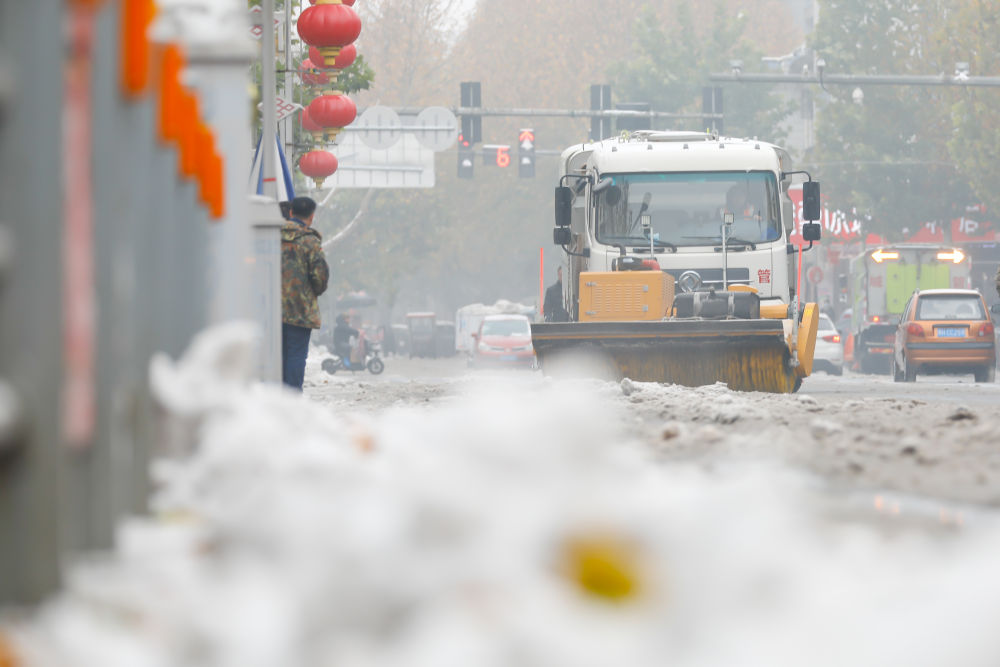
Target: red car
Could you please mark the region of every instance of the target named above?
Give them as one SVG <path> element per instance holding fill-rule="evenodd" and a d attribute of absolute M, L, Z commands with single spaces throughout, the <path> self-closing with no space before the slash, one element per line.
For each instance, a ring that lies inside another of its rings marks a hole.
<path fill-rule="evenodd" d="M 469 366 L 490 366 L 535 367 L 535 356 L 531 339 L 530 322 L 526 316 L 513 314 L 511 315 L 489 315 L 484 318 L 477 333 L 473 335 L 475 342 L 474 348 L 469 360 Z"/>

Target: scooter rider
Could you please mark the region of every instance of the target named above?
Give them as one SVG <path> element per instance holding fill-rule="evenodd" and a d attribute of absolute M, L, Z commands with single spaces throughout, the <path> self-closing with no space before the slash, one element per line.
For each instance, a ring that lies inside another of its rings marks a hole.
<path fill-rule="evenodd" d="M 350 368 L 351 344 L 351 337 L 357 338 L 359 335 L 359 330 L 350 327 L 347 315 L 342 313 L 336 317 L 336 324 L 333 331 L 333 339 L 334 353 L 338 355 L 341 359 L 345 368 Z"/>

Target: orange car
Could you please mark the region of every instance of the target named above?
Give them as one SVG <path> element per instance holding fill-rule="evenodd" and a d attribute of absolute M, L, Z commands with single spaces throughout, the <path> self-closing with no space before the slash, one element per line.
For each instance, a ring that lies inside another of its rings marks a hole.
<path fill-rule="evenodd" d="M 995 330 L 983 297 L 978 291 L 962 289 L 927 289 L 914 292 L 905 307 L 895 334 L 892 364 L 892 373 L 895 381 L 915 382 L 917 373 L 973 373 L 977 382 L 993 382 L 995 377 L 996 353 Z"/>

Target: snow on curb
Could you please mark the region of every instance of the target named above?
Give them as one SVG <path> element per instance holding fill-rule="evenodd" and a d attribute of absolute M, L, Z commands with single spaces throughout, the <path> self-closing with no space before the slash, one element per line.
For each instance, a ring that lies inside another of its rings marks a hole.
<path fill-rule="evenodd" d="M 165 403 L 197 419 L 194 447 L 186 457 L 157 463 L 153 518 L 132 520 L 120 526 L 115 554 L 73 566 L 67 588 L 17 634 L 26 645 L 45 646 L 53 665 L 120 667 L 236 667 L 315 666 L 374 667 L 678 665 L 998 664 L 1000 650 L 991 621 L 1000 613 L 1000 584 L 994 565 L 1000 534 L 992 529 L 943 541 L 921 533 L 889 538 L 866 527 L 832 520 L 824 514 L 814 479 L 770 466 L 699 467 L 657 465 L 648 450 L 626 437 L 628 399 L 668 399 L 719 423 L 758 408 L 750 398 L 718 386 L 692 390 L 675 387 L 598 383 L 494 384 L 429 408 L 391 408 L 374 417 L 341 413 L 275 387 L 242 385 L 224 371 L 238 366 L 241 333 L 232 330 L 207 339 L 176 366 L 164 361 L 153 382 Z M 684 437 L 705 437 L 679 424 Z"/>

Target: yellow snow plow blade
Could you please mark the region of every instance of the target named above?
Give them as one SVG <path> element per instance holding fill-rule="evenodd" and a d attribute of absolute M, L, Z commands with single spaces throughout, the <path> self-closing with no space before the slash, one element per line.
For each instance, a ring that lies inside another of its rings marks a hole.
<path fill-rule="evenodd" d="M 804 305 L 802 317 L 799 324 L 797 341 L 795 341 L 797 353 L 798 364 L 796 371 L 799 378 L 808 377 L 812 372 L 819 318 L 819 309 L 815 303 L 808 303 Z"/>
<path fill-rule="evenodd" d="M 542 323 L 532 325 L 532 340 L 539 364 L 544 373 L 555 375 L 593 373 L 612 379 L 630 378 L 634 380 L 697 386 L 723 382 L 733 390 L 790 393 L 796 390 L 801 379 L 811 371 L 811 353 L 815 340 L 817 313 L 809 310 L 803 321 L 814 321 L 810 329 L 800 326 L 798 340 L 792 341 L 791 321 L 783 319 L 674 319 L 657 321 Z M 809 352 L 808 365 L 794 362 L 793 347 L 805 347 Z"/>

